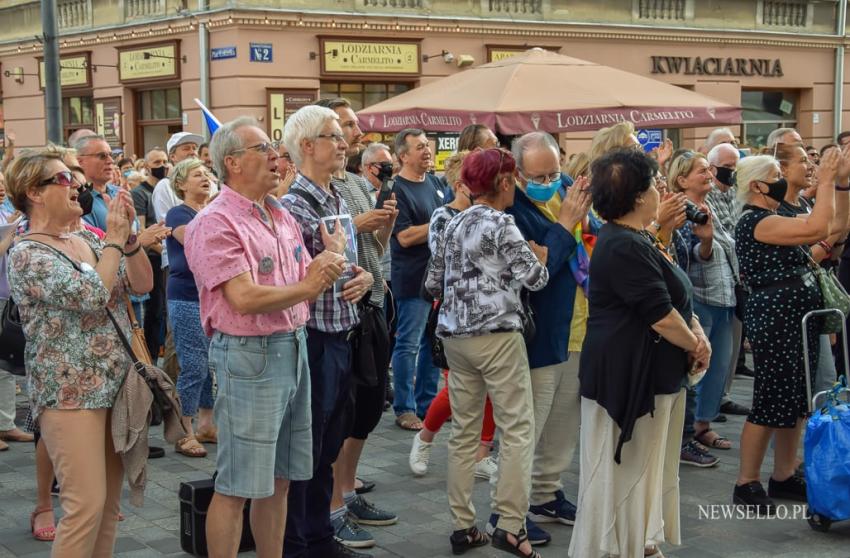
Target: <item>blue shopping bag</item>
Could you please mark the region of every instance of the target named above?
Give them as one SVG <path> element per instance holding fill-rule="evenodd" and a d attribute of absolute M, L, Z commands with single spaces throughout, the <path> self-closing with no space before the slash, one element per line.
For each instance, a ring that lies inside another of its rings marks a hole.
<path fill-rule="evenodd" d="M 838 399 L 839 394 L 847 389 L 843 381 L 834 387 L 828 396 L 826 404 L 814 412 L 807 422 L 804 442 L 805 464 L 808 504 L 811 513 L 815 513 L 834 521 L 850 519 L 850 406 Z"/>

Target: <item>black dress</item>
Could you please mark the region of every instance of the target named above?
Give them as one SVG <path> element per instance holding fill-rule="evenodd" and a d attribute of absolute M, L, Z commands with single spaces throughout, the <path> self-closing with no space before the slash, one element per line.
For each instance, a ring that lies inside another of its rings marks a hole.
<path fill-rule="evenodd" d="M 618 463 L 622 445 L 630 439 L 635 422 L 640 417 L 653 411 L 655 395 L 678 393 L 688 370 L 688 356 L 685 351 L 662 338 L 650 327 L 676 309 L 688 323 L 692 315 L 692 286 L 684 272 L 672 262 L 641 233 L 608 222 L 600 229 L 590 266 L 589 313 L 586 335 L 581 353 L 579 377 L 581 396 L 596 401 L 620 427 L 621 433 L 615 456 Z"/>
<path fill-rule="evenodd" d="M 753 403 L 747 420 L 754 424 L 777 428 L 792 428 L 807 410 L 803 349 L 802 318 L 807 312 L 823 308 L 821 291 L 810 269 L 805 247 L 766 244 L 755 240 L 754 233 L 757 224 L 775 213 L 755 206 L 747 206 L 735 229 L 736 250 L 742 278 L 752 291 L 748 299 L 744 317 L 745 328 L 753 350 L 755 373 Z M 812 372 L 817 369 L 820 319 L 808 321 L 809 360 Z"/>

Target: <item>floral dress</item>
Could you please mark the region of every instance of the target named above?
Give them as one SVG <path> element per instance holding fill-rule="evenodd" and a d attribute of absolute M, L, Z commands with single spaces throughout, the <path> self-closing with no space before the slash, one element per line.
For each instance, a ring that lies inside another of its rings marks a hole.
<path fill-rule="evenodd" d="M 128 286 L 123 260 L 119 268 L 119 278 L 111 292 L 107 291 L 95 269 L 84 263 L 77 270 L 69 260 L 53 248 L 32 239 L 24 238 L 13 247 L 9 255 L 9 279 L 12 297 L 18 306 L 27 343 L 25 354 L 28 386 L 34 419 L 45 409 L 69 410 L 111 408 L 131 363 L 104 308 L 108 307 L 129 339 L 131 329 L 124 300 Z M 102 252 L 102 242 L 88 230 L 76 233 L 92 248 L 99 259 Z"/>

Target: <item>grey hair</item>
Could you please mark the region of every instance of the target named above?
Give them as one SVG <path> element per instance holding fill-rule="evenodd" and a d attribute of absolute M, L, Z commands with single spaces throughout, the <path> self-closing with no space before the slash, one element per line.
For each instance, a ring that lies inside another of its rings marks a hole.
<path fill-rule="evenodd" d="M 769 133 L 767 140 L 767 147 L 772 148 L 778 143 L 780 138 L 786 134 L 793 132 L 797 132 L 795 128 L 779 128 Z"/>
<path fill-rule="evenodd" d="M 299 109 L 287 119 L 283 134 L 283 142 L 295 166 L 300 168 L 303 161 L 303 156 L 301 144 L 304 139 L 314 139 L 321 133 L 326 122 L 330 120 L 335 121 L 340 119 L 335 111 L 326 107 L 315 105 L 308 105 Z"/>
<path fill-rule="evenodd" d="M 95 134 L 93 135 L 87 135 L 76 139 L 76 141 L 69 146 L 73 149 L 79 154 L 88 146 L 88 144 L 94 141 L 102 141 L 106 142 L 105 136 Z"/>
<path fill-rule="evenodd" d="M 70 147 L 77 143 L 81 139 L 85 137 L 97 135 L 94 131 L 89 129 L 81 128 L 72 133 L 69 137 L 67 141 L 69 147 Z"/>
<path fill-rule="evenodd" d="M 767 178 L 772 170 L 779 170 L 779 163 L 771 155 L 758 155 L 744 158 L 738 164 L 736 169 L 735 178 L 738 200 L 742 203 L 747 203 L 751 195 L 751 191 L 749 186 L 751 182 L 763 180 Z"/>
<path fill-rule="evenodd" d="M 417 137 L 425 134 L 424 130 L 417 128 L 406 128 L 396 134 L 394 142 L 395 153 L 399 159 L 402 155 L 407 153 L 409 149 L 407 142 L 407 138 L 413 136 Z"/>
<path fill-rule="evenodd" d="M 215 171 L 224 183 L 229 179 L 229 177 L 225 163 L 225 158 L 231 155 L 236 151 L 243 147 L 242 139 L 236 132 L 240 129 L 246 127 L 259 127 L 257 120 L 252 117 L 241 117 L 225 123 L 216 131 L 211 140 L 209 145 L 210 155 Z"/>
<path fill-rule="evenodd" d="M 735 135 L 730 128 L 726 127 L 718 128 L 712 131 L 708 136 L 705 144 L 707 149 L 710 150 L 719 144 L 720 136 L 725 135 L 731 135 L 734 140 Z"/>
<path fill-rule="evenodd" d="M 170 185 L 176 196 L 180 199 L 184 199 L 185 194 L 180 187 L 188 178 L 191 172 L 197 168 L 204 166 L 200 159 L 194 158 L 187 158 L 176 164 L 170 175 Z"/>
<path fill-rule="evenodd" d="M 373 162 L 377 155 L 380 151 L 385 150 L 390 154 L 390 150 L 388 146 L 382 143 L 377 142 L 373 142 L 366 147 L 361 156 L 361 165 L 367 165 Z"/>
<path fill-rule="evenodd" d="M 560 152 L 558 144 L 550 134 L 545 132 L 536 131 L 525 134 L 515 139 L 512 144 L 511 151 L 514 158 L 519 169 L 524 170 L 523 160 L 525 154 L 530 150 L 537 148 L 546 148 L 553 149 L 555 153 L 559 156 Z"/>
<path fill-rule="evenodd" d="M 724 151 L 727 151 L 735 154 L 736 161 L 740 159 L 740 155 L 737 149 L 730 144 L 724 143 L 720 143 L 711 148 L 707 155 L 708 162 L 712 165 L 717 165 L 718 160 L 722 156 Z"/>

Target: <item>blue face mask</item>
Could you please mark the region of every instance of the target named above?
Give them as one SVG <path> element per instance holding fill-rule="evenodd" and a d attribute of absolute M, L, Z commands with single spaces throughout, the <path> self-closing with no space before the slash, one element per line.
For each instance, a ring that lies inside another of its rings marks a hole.
<path fill-rule="evenodd" d="M 532 181 L 527 182 L 526 189 L 526 193 L 529 198 L 535 201 L 543 203 L 548 202 L 555 194 L 561 186 L 561 179 L 551 182 L 547 185 L 536 183 Z"/>

